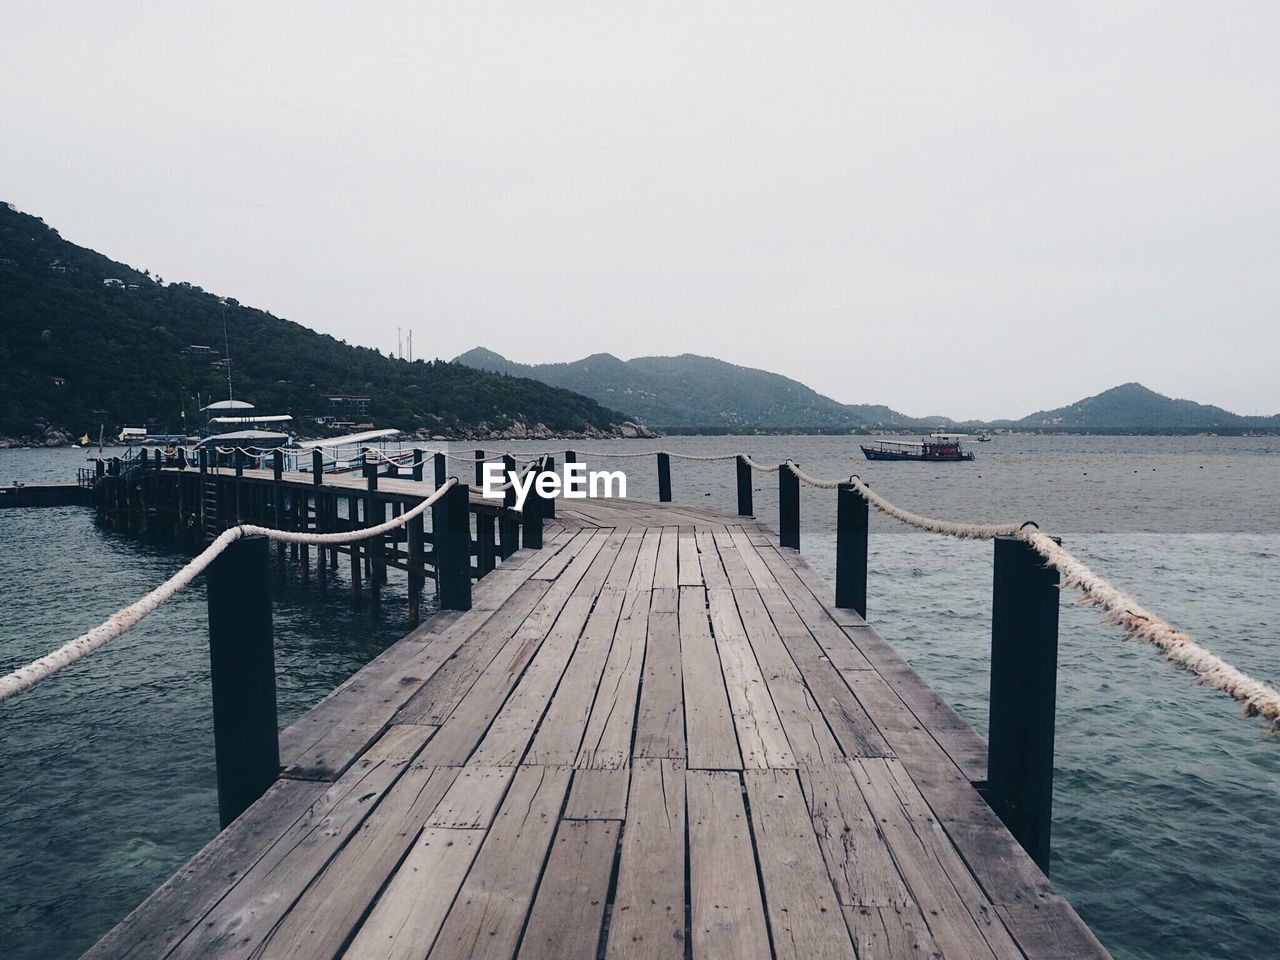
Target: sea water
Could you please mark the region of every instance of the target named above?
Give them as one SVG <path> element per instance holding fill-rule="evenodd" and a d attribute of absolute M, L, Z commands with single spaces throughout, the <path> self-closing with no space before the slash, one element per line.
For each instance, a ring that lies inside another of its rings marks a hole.
<path fill-rule="evenodd" d="M 1064 596 L 1061 618 L 1052 879 L 1118 958 L 1261 957 L 1280 953 L 1280 745 L 1224 695 L 1195 685 L 1143 643 L 1128 639 Z M 630 496 L 656 499 L 655 461 L 584 456 L 585 451 L 748 452 L 761 463 L 793 459 L 812 475 L 834 479 L 857 472 L 884 496 L 916 512 L 973 522 L 1034 519 L 1099 572 L 1245 670 L 1280 684 L 1280 507 L 1280 438 L 996 437 L 971 464 L 865 463 L 854 438 L 790 436 L 562 442 L 593 467 L 625 469 Z M 204 597 L 199 581 L 137 629 L 15 701 L 0 706 L 0 938 L 6 958 L 75 958 L 206 842 L 217 828 Z M 182 554 L 98 528 L 87 509 L 0 510 L 0 671 L 13 668 L 78 634 L 182 566 Z M 872 522 L 867 617 L 935 688 L 985 733 L 991 597 L 991 546 L 916 533 L 878 515 Z M 344 591 L 300 587 L 295 571 L 273 588 L 282 723 L 290 721 L 406 630 L 403 580 L 393 572 L 381 613 L 351 607 Z M 674 500 L 733 513 L 736 509 L 734 463 L 672 460 Z M 802 552 L 828 577 L 834 564 L 834 493 L 802 487 Z M 0 483 L 69 480 L 83 463 L 83 451 L 0 451 Z M 756 515 L 777 526 L 777 477 L 756 474 Z M 517 455 L 549 444 L 510 444 Z"/>

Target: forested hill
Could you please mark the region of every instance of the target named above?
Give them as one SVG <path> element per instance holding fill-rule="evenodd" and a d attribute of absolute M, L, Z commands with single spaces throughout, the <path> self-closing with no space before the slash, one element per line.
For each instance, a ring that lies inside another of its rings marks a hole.
<path fill-rule="evenodd" d="M 1016 421 L 1015 426 L 1027 428 L 1120 429 L 1166 428 L 1235 429 L 1254 427 L 1280 428 L 1280 416 L 1243 416 L 1218 407 L 1162 395 L 1138 383 L 1126 383 L 1062 408 L 1038 412 Z"/>
<path fill-rule="evenodd" d="M 790 378 L 772 372 L 735 365 L 710 357 L 692 355 L 642 357 L 624 361 L 610 354 L 598 354 L 568 363 L 528 365 L 513 362 L 490 350 L 478 347 L 454 359 L 479 369 L 531 377 L 585 394 L 659 428 L 700 427 L 751 429 L 905 427 L 919 423 L 883 405 L 842 404 Z"/>
<path fill-rule="evenodd" d="M 97 436 L 99 422 L 111 433 L 124 424 L 178 430 L 184 406 L 189 418 L 198 407 L 195 397 L 225 399 L 227 392 L 225 369 L 212 364 L 224 355 L 224 319 L 233 362 L 234 397 L 255 403 L 260 413 L 293 413 L 301 433 L 307 430 L 303 417 L 330 413 L 330 395 L 370 396 L 368 417 L 379 426 L 457 435 L 483 435 L 491 431 L 516 433 L 539 424 L 559 433 L 609 431 L 626 418 L 586 397 L 533 380 L 503 376 L 451 362 L 409 362 L 388 357 L 182 283 L 162 283 L 147 274 L 64 240 L 41 220 L 0 203 L 0 435 L 37 437 L 48 427 Z M 212 347 L 212 353 L 191 352 L 191 345 Z"/>

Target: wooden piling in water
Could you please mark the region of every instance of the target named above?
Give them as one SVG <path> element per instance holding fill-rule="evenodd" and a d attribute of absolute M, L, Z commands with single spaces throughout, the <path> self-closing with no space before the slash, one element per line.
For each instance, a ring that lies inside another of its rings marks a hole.
<path fill-rule="evenodd" d="M 664 503 L 672 501 L 672 495 L 670 465 L 670 458 L 668 454 L 660 452 L 657 456 L 657 473 L 659 497 L 659 501 Z"/>
<path fill-rule="evenodd" d="M 800 543 L 800 519 L 799 480 L 789 461 L 780 466 L 778 473 L 779 481 L 779 534 L 781 546 L 799 549 Z"/>
<path fill-rule="evenodd" d="M 835 603 L 837 607 L 853 609 L 862 617 L 866 617 L 866 603 L 869 515 L 869 504 L 852 483 L 840 483 L 837 489 L 837 541 Z"/>
<path fill-rule="evenodd" d="M 270 787 L 280 771 L 272 619 L 268 572 L 268 540 L 255 535 L 235 541 L 211 563 L 206 574 L 214 728 L 220 819 L 223 828 L 232 822 Z"/>
<path fill-rule="evenodd" d="M 993 590 L 991 670 L 986 800 L 1042 871 L 1049 873 L 1052 807 L 1054 740 L 1060 572 L 1046 565 L 1031 545 L 1014 536 L 996 537 Z"/>

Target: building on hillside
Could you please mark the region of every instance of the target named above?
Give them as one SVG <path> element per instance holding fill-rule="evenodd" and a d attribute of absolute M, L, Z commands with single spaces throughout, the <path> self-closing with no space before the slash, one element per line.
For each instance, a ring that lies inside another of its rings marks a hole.
<path fill-rule="evenodd" d="M 113 288 L 124 288 L 126 283 L 122 280 L 117 278 L 104 278 L 102 282 L 104 287 Z"/>
<path fill-rule="evenodd" d="M 331 416 L 344 421 L 367 419 L 371 397 L 366 396 L 329 396 Z"/>

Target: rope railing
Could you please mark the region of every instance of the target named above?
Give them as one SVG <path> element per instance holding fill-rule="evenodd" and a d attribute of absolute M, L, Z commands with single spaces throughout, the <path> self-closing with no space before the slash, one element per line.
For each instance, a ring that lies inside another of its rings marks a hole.
<path fill-rule="evenodd" d="M 1195 676 L 1196 681 L 1229 694 L 1243 704 L 1246 715 L 1266 717 L 1274 731 L 1280 732 L 1280 691 L 1252 677 L 1203 647 L 1196 639 L 1140 605 L 1135 598 L 1115 587 L 1034 525 L 1007 523 L 983 524 L 951 521 L 922 515 L 898 506 L 872 490 L 856 474 L 846 481 L 821 479 L 804 472 L 792 459 L 776 466 L 763 465 L 744 452 L 700 454 L 663 450 L 626 451 L 576 450 L 576 456 L 621 459 L 662 457 L 705 462 L 737 460 L 759 473 L 776 474 L 786 468 L 796 479 L 816 489 L 833 490 L 847 483 L 874 509 L 917 529 L 961 539 L 990 540 L 999 536 L 1014 536 L 1026 542 L 1062 576 L 1062 585 L 1080 591 L 1082 604 L 1101 608 L 1104 623 L 1119 624 L 1126 633 L 1154 645 L 1166 659 Z M 375 446 L 364 451 L 379 460 L 398 466 L 406 465 L 402 455 L 394 458 Z M 498 454 L 479 459 L 444 453 L 445 458 L 471 464 L 502 459 L 511 453 Z M 521 464 L 524 472 L 551 454 L 543 451 Z M 511 489 L 515 481 L 509 480 L 498 489 L 503 492 Z M 377 536 L 365 531 L 364 536 Z"/>
<path fill-rule="evenodd" d="M 187 586 L 234 542 L 246 536 L 261 535 L 284 543 L 321 546 L 351 543 L 382 536 L 408 523 L 421 515 L 459 482 L 451 477 L 447 482 L 411 509 L 381 524 L 352 531 L 329 533 L 309 533 L 245 524 L 229 528 L 212 541 L 203 551 L 170 578 L 132 604 L 119 610 L 104 621 L 56 650 L 0 678 L 0 702 L 22 693 L 53 674 L 99 649 L 135 626 Z"/>
<path fill-rule="evenodd" d="M 1113 585 L 1032 523 L 980 524 L 954 522 L 917 514 L 898 506 L 870 489 L 856 474 L 845 481 L 876 510 L 917 529 L 961 539 L 991 540 L 999 536 L 1014 536 L 1030 545 L 1047 563 L 1062 575 L 1062 586 L 1080 591 L 1080 604 L 1102 609 L 1102 622 L 1119 625 L 1127 635 L 1140 639 L 1156 647 L 1166 660 L 1195 676 L 1195 682 L 1226 693 L 1241 703 L 1246 716 L 1266 718 L 1272 733 L 1280 733 L 1280 691 L 1244 672 L 1200 644 L 1195 637 L 1142 606 L 1135 598 Z M 842 481 L 821 481 L 790 467 L 800 480 L 822 489 L 836 489 Z"/>

